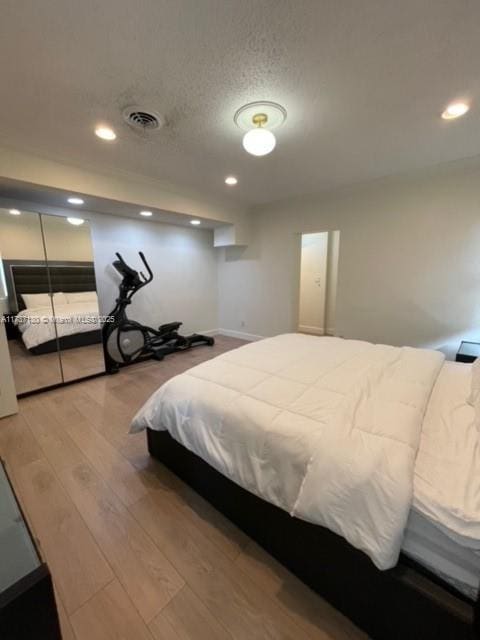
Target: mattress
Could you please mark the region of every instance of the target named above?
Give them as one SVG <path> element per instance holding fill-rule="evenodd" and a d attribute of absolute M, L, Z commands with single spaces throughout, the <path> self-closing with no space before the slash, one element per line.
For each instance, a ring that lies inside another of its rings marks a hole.
<path fill-rule="evenodd" d="M 28 350 L 55 339 L 67 336 L 93 331 L 101 329 L 98 302 L 94 301 L 79 302 L 61 305 L 55 305 L 55 313 L 53 317 L 51 306 L 43 307 L 28 308 L 20 312 L 16 318 L 16 323 L 21 333 L 23 341 Z"/>
<path fill-rule="evenodd" d="M 423 424 L 419 450 L 415 466 L 413 507 L 433 522 L 449 536 L 461 544 L 480 550 L 480 442 L 474 420 L 474 409 L 466 401 L 470 391 L 471 365 L 458 363 L 445 363 L 434 386 Z"/>
<path fill-rule="evenodd" d="M 480 551 L 467 545 L 460 544 L 445 533 L 434 523 L 416 510 L 412 508 L 409 518 L 402 547 L 402 552 L 426 568 L 472 600 L 476 599 L 479 591 L 480 573 Z"/>
<path fill-rule="evenodd" d="M 465 401 L 470 392 L 471 365 L 451 362 L 446 362 L 443 366 L 433 389 L 424 420 L 420 445 L 415 467 L 413 504 L 404 538 L 403 551 L 469 597 L 475 597 L 479 590 L 480 576 L 480 448 L 477 429 L 474 423 L 474 409 Z"/>

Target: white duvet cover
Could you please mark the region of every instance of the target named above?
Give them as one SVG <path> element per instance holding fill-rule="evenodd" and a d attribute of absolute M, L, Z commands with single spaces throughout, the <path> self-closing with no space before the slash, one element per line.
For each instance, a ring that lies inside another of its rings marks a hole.
<path fill-rule="evenodd" d="M 16 323 L 22 335 L 22 338 L 27 349 L 33 348 L 48 341 L 55 339 L 57 334 L 61 337 L 97 330 L 101 328 L 98 305 L 95 301 L 55 305 L 55 314 L 51 306 L 28 308 L 18 313 Z"/>
<path fill-rule="evenodd" d="M 379 569 L 388 569 L 396 564 L 412 499 L 414 467 L 425 409 L 444 357 L 435 351 L 393 347 L 335 338 L 320 338 L 298 334 L 286 334 L 247 345 L 206 362 L 170 380 L 156 391 L 134 418 L 132 425 L 134 432 L 147 427 L 158 430 L 167 429 L 175 439 L 239 485 L 296 516 L 327 527 L 367 553 Z"/>

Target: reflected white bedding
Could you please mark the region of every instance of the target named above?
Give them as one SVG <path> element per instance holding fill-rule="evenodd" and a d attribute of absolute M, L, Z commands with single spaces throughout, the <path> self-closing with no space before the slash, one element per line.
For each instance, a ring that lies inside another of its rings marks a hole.
<path fill-rule="evenodd" d="M 53 315 L 51 306 L 27 308 L 17 314 L 16 323 L 22 335 L 23 342 L 28 350 L 56 338 L 57 334 L 62 337 L 101 329 L 99 314 L 98 301 L 79 302 L 59 305 L 55 303 L 55 311 Z"/>

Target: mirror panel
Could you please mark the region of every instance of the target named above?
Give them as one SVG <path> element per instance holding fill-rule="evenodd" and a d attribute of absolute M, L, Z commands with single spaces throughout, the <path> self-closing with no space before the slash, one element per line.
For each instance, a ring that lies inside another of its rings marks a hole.
<path fill-rule="evenodd" d="M 16 392 L 20 394 L 57 384 L 62 382 L 61 366 L 56 343 L 56 331 L 53 315 L 52 297 L 50 296 L 49 275 L 45 258 L 44 244 L 40 217 L 37 213 L 14 209 L 0 209 L 0 310 L 4 318 Z"/>
<path fill-rule="evenodd" d="M 53 303 L 63 376 L 65 382 L 100 373 L 105 369 L 93 257 L 93 251 L 89 223 L 85 219 L 79 224 L 72 224 L 69 220 L 80 222 L 80 218 L 67 218 L 42 214 L 41 218 L 51 285 L 53 293 Z"/>

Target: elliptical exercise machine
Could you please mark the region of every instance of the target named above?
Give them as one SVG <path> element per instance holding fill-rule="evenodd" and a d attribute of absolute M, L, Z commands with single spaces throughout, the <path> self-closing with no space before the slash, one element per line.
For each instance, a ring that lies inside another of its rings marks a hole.
<path fill-rule="evenodd" d="M 152 358 L 159 360 L 172 353 L 189 349 L 203 344 L 212 346 L 215 342 L 213 337 L 196 334 L 182 336 L 178 332 L 182 322 L 173 322 L 161 325 L 156 329 L 127 318 L 126 308 L 131 302 L 133 295 L 153 280 L 153 274 L 143 252 L 138 253 L 144 265 L 148 275 L 144 275 L 142 271 L 138 272 L 125 263 L 121 255 L 116 252 L 117 260 L 113 261 L 113 266 L 123 278 L 119 286 L 119 294 L 114 308 L 109 315 L 112 321 L 103 324 L 102 333 L 107 372 L 114 373 L 122 366 Z"/>

